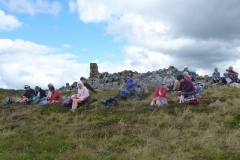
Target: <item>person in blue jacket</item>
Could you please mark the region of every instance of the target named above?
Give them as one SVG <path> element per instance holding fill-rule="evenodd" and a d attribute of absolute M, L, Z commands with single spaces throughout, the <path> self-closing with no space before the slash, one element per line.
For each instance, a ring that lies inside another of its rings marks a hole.
<path fill-rule="evenodd" d="M 138 81 L 136 78 L 136 76 L 137 78 L 136 73 L 131 73 L 130 75 L 130 79 L 129 77 L 126 83 L 126 88 L 131 94 L 135 94 L 133 95 L 135 96 L 137 100 L 141 100 L 143 96 L 143 91 L 140 90 L 141 84 L 143 83 L 139 82 Z"/>
<path fill-rule="evenodd" d="M 220 75 L 220 71 L 219 73 L 218 68 L 214 68 L 214 72 L 212 74 L 212 79 L 214 83 L 220 82 L 221 78 Z"/>

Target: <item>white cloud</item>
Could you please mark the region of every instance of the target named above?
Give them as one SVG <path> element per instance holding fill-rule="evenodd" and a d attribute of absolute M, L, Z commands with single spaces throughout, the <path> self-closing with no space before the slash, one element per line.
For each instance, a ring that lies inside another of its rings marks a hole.
<path fill-rule="evenodd" d="M 0 11 L 0 20 L 1 18 L 0 25 L 0 31 L 3 30 L 7 30 L 7 31 L 15 29 L 21 26 L 22 25 L 21 22 L 19 22 L 17 18 L 11 15 L 9 15 L 5 14 L 1 9 Z"/>
<path fill-rule="evenodd" d="M 62 5 L 57 1 L 50 2 L 47 0 L 1 0 L 0 2 L 6 6 L 11 11 L 17 12 L 24 13 L 28 14 L 33 15 L 40 13 L 44 13 L 49 14 L 56 15 L 61 11 Z"/>
<path fill-rule="evenodd" d="M 211 1 L 203 0 L 190 1 L 158 0 L 150 0 L 146 1 L 132 0 L 113 1 L 111 0 L 100 1 L 96 0 L 72 0 L 69 5 L 72 13 L 76 12 L 82 21 L 88 23 L 95 23 L 104 22 L 106 33 L 114 36 L 114 41 L 118 42 L 123 40 L 129 43 L 124 47 L 123 54 L 126 62 L 117 64 L 121 67 L 114 67 L 108 63 L 102 64 L 105 68 L 110 70 L 131 68 L 141 72 L 149 70 L 155 70 L 163 67 L 167 67 L 173 65 L 181 70 L 184 65 L 191 66 L 191 69 L 204 74 L 211 74 L 214 67 L 218 67 L 221 72 L 225 71 L 225 68 L 230 65 L 236 66 L 235 68 L 240 70 L 238 59 L 240 58 L 239 49 L 240 23 L 235 18 L 240 16 L 240 11 L 237 7 L 240 2 L 227 1 L 221 4 L 216 0 Z M 222 7 L 216 7 L 220 5 Z"/>
<path fill-rule="evenodd" d="M 41 86 L 43 88 L 47 88 L 47 84 L 50 82 L 54 84 L 58 88 L 62 86 L 67 82 L 71 83 L 79 80 L 79 77 L 84 76 L 88 77 L 89 73 L 89 64 L 83 64 L 78 63 L 76 59 L 79 58 L 76 55 L 64 53 L 60 53 L 59 49 L 49 47 L 22 40 L 18 40 L 0 39 L 0 62 L 1 66 L 0 69 L 0 73 L 1 81 L 5 83 L 9 88 L 22 88 L 25 83 L 33 87 L 37 85 Z"/>

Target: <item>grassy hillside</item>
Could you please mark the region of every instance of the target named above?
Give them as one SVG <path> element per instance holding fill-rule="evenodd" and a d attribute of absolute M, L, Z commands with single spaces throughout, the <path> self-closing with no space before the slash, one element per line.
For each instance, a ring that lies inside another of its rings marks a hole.
<path fill-rule="evenodd" d="M 23 105 L 0 105 L 0 160 L 27 160 L 25 159 L 48 160 L 54 159 L 63 160 L 67 159 L 72 160 L 150 160 L 160 159 L 167 160 L 193 159 L 194 160 L 236 160 L 240 159 L 240 90 L 232 88 L 223 88 L 221 89 L 207 89 L 202 95 L 203 104 L 196 106 L 189 106 L 172 101 L 172 95 L 169 95 L 169 106 L 164 108 L 158 107 L 155 108 L 149 107 L 151 90 L 142 101 L 136 101 L 132 98 L 126 101 L 120 99 L 118 107 L 111 107 L 107 108 L 100 104 L 101 99 L 116 94 L 117 90 L 100 90 L 98 95 L 92 94 L 87 104 L 80 108 L 74 113 L 70 113 L 68 109 L 61 107 L 61 104 L 48 105 L 40 107 L 34 107 Z M 4 90 L 0 90 L 0 98 L 3 99 L 8 95 L 15 98 L 24 91 Z M 73 93 L 65 92 L 61 95 L 70 95 Z"/>

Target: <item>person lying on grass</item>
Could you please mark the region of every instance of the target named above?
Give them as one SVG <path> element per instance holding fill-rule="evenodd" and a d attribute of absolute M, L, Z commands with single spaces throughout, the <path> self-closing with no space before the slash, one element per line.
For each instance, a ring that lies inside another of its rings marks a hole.
<path fill-rule="evenodd" d="M 78 104 L 79 103 L 81 103 L 89 97 L 89 92 L 87 88 L 85 87 L 81 81 L 79 81 L 78 84 L 78 93 L 71 96 L 72 102 L 72 109 L 70 109 L 71 112 L 75 112 L 76 108 L 77 110 Z"/>

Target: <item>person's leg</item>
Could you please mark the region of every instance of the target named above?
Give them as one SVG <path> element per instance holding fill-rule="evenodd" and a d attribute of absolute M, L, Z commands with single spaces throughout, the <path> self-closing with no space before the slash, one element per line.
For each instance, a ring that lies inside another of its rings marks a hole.
<path fill-rule="evenodd" d="M 152 100 L 150 104 L 151 106 L 155 105 L 158 98 L 157 96 L 156 98 L 152 98 Z"/>
<path fill-rule="evenodd" d="M 25 97 L 23 98 L 18 102 L 22 103 L 28 100 L 29 99 Z"/>
<path fill-rule="evenodd" d="M 131 93 L 129 94 L 133 94 L 135 97 L 135 98 L 139 99 L 139 95 L 138 94 L 140 93 L 140 89 L 137 87 L 133 87 L 135 88 L 130 88 L 127 90 Z"/>
<path fill-rule="evenodd" d="M 173 90 L 176 91 L 179 85 L 179 81 L 177 80 L 176 79 L 173 87 Z"/>
<path fill-rule="evenodd" d="M 184 95 L 181 94 L 180 98 L 179 99 L 179 103 L 183 103 Z"/>
<path fill-rule="evenodd" d="M 81 99 L 74 99 L 73 101 L 72 110 L 70 110 L 74 112 L 75 110 L 76 108 L 77 110 L 78 103 L 80 103 L 84 100 L 80 98 Z"/>

